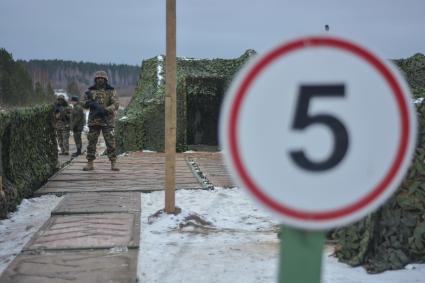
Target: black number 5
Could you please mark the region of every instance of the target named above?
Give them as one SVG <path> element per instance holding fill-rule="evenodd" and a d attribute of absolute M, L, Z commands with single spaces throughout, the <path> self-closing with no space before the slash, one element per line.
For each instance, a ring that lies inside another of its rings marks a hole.
<path fill-rule="evenodd" d="M 349 144 L 349 138 L 348 133 L 343 123 L 333 116 L 326 114 L 309 115 L 308 112 L 310 101 L 314 98 L 337 98 L 345 96 L 345 86 L 341 84 L 327 85 L 301 85 L 295 114 L 295 118 L 292 125 L 292 129 L 297 130 L 303 130 L 308 127 L 317 124 L 321 124 L 328 127 L 332 131 L 334 138 L 334 145 L 333 150 L 329 157 L 322 161 L 318 162 L 312 161 L 306 157 L 304 150 L 294 150 L 289 153 L 294 162 L 303 169 L 316 172 L 329 170 L 342 161 L 347 152 Z"/>

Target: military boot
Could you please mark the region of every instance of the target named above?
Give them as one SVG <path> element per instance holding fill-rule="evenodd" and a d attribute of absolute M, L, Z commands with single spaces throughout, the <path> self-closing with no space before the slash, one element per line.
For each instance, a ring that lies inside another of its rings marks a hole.
<path fill-rule="evenodd" d="M 117 165 L 116 162 L 117 161 L 111 161 L 111 170 L 114 171 L 120 171 L 120 170 Z"/>
<path fill-rule="evenodd" d="M 93 160 L 89 160 L 87 163 L 87 164 L 83 169 L 83 171 L 89 171 L 94 170 Z"/>

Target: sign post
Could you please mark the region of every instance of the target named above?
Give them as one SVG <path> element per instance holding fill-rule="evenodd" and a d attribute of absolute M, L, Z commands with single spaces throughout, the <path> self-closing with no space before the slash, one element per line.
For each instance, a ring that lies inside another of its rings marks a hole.
<path fill-rule="evenodd" d="M 166 157 L 165 166 L 165 209 L 166 213 L 174 213 L 175 209 L 175 164 L 176 142 L 176 0 L 167 0 L 166 4 L 166 81 L 165 108 L 165 153 Z"/>
<path fill-rule="evenodd" d="M 375 210 L 389 198 L 397 188 L 409 166 L 414 152 L 416 137 L 416 118 L 408 86 L 397 69 L 374 53 L 355 43 L 341 38 L 326 36 L 310 36 L 279 45 L 253 60 L 242 69 L 231 84 L 223 104 L 220 120 L 220 139 L 226 162 L 236 182 L 264 207 L 279 218 L 283 224 L 279 281 L 287 283 L 295 282 L 314 283 L 320 282 L 321 259 L 326 230 L 352 223 Z"/>
<path fill-rule="evenodd" d="M 319 283 L 321 278 L 320 276 L 321 272 L 322 253 L 325 240 L 325 233 L 322 231 L 308 231 L 282 226 L 281 225 L 282 240 L 280 244 L 280 253 L 278 282 L 296 282 Z"/>

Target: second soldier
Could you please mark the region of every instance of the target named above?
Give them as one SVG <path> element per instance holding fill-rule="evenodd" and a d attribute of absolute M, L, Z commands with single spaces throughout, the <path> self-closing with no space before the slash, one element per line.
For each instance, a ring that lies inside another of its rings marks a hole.
<path fill-rule="evenodd" d="M 70 127 L 73 132 L 73 135 L 77 151 L 71 155 L 73 156 L 71 157 L 76 157 L 80 155 L 81 155 L 82 147 L 82 132 L 84 128 L 85 122 L 85 117 L 83 109 L 79 102 L 79 97 L 75 96 L 72 96 L 70 102 L 73 106 L 73 109 L 71 115 L 71 120 Z"/>
<path fill-rule="evenodd" d="M 71 108 L 68 104 L 66 100 L 64 95 L 58 95 L 56 103 L 54 105 L 54 115 L 53 119 L 59 146 L 61 150 L 60 155 L 69 155 L 69 147 L 70 125 L 70 118 Z"/>

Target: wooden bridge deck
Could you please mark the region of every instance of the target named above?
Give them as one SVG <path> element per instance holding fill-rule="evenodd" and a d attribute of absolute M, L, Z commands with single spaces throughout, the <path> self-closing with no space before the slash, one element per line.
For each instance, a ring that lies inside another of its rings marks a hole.
<path fill-rule="evenodd" d="M 0 282 L 29 282 L 33 283 L 68 282 L 136 282 L 137 266 L 140 229 L 140 193 L 164 190 L 165 155 L 158 153 L 133 153 L 119 158 L 120 172 L 110 171 L 110 164 L 106 157 L 101 157 L 95 161 L 95 171 L 85 172 L 81 170 L 85 162 L 85 157 L 75 158 L 71 163 L 56 174 L 41 188 L 35 193 L 38 195 L 49 194 L 66 195 L 53 211 L 50 218 L 32 238 L 22 251 L 1 275 Z M 205 181 L 199 177 L 205 175 L 214 186 L 227 187 L 233 186 L 219 153 L 192 153 L 188 154 L 178 154 L 176 160 L 176 189 L 203 189 Z M 198 174 L 194 168 L 193 161 L 202 172 Z"/>
<path fill-rule="evenodd" d="M 150 192 L 164 189 L 164 180 L 165 168 L 164 166 L 165 158 L 164 154 L 156 153 L 132 153 L 131 155 L 120 157 L 118 161 L 121 171 L 113 173 L 110 169 L 110 163 L 106 157 L 102 157 L 95 160 L 95 170 L 87 172 L 81 170 L 84 166 L 86 161 L 84 156 L 74 159 L 71 164 L 63 169 L 50 179 L 51 180 L 35 193 L 39 195 L 48 194 L 60 194 L 81 192 L 100 191 L 106 192 L 125 191 L 131 191 Z M 176 189 L 194 189 L 202 187 L 186 160 L 185 154 L 178 154 L 176 158 Z"/>

